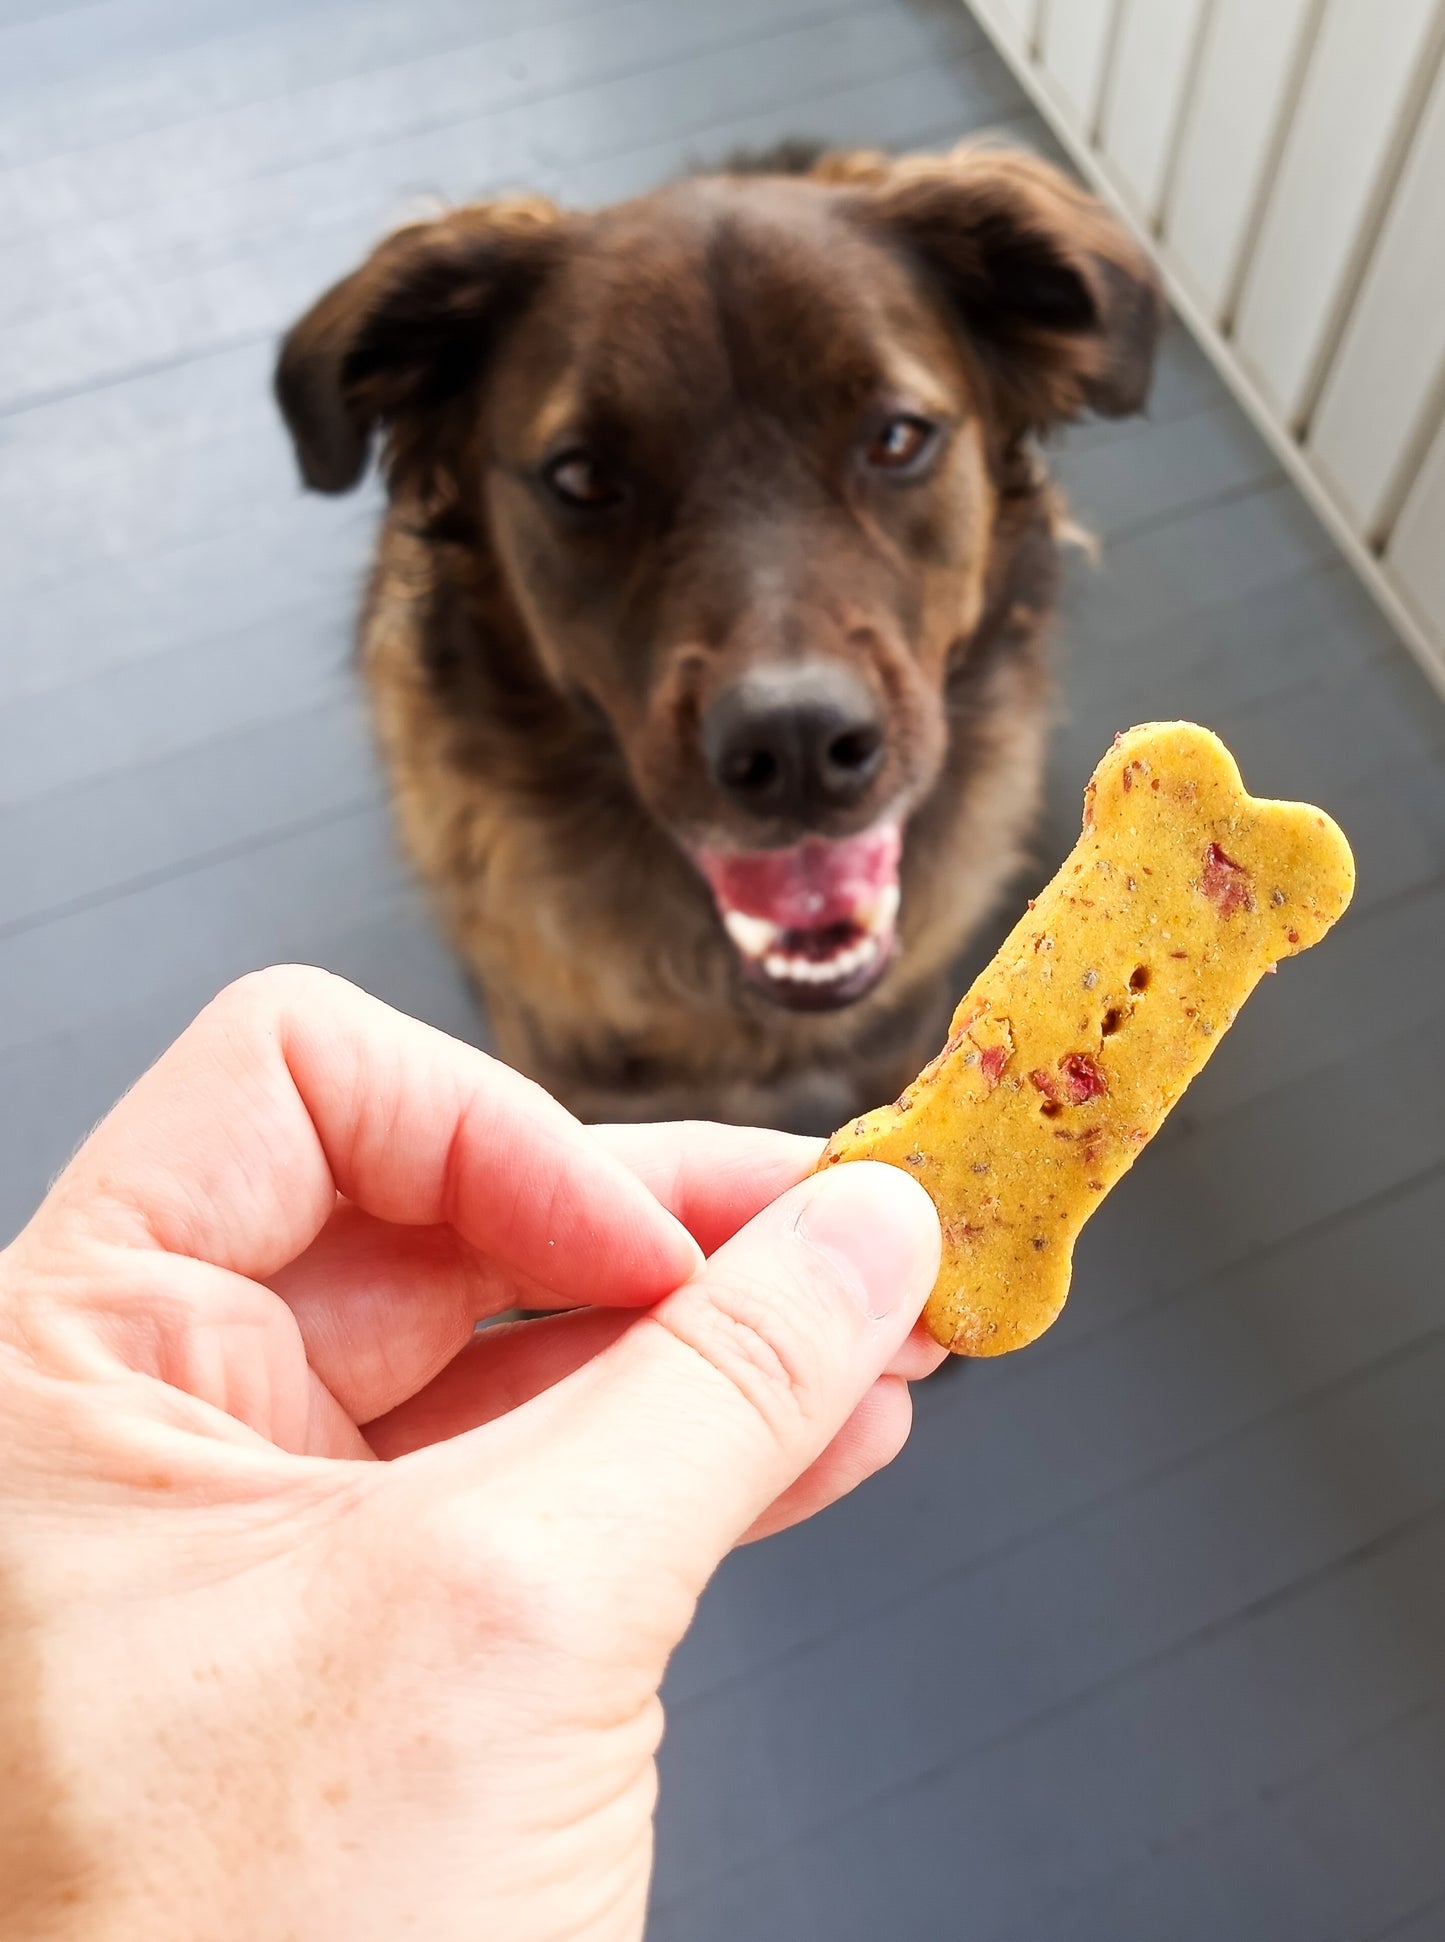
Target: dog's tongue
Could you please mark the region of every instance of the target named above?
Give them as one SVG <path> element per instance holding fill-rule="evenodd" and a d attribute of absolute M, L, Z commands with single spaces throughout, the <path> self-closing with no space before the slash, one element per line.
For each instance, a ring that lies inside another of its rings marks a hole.
<path fill-rule="evenodd" d="M 876 985 L 894 955 L 900 895 L 899 872 L 902 841 L 900 825 L 889 822 L 853 838 L 834 841 L 813 837 L 783 851 L 701 851 L 695 858 L 711 888 L 724 927 L 738 953 L 747 979 L 787 1007 L 817 1010 L 849 1003 Z"/>
<path fill-rule="evenodd" d="M 810 838 L 787 849 L 767 851 L 701 851 L 697 860 L 722 911 L 762 919 L 784 931 L 815 930 L 852 920 L 873 909 L 897 882 L 902 831 L 892 822 L 845 840 Z"/>

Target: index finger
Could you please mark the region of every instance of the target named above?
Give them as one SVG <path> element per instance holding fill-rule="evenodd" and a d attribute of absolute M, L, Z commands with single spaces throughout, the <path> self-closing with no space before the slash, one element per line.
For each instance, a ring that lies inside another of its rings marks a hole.
<path fill-rule="evenodd" d="M 772 1130 L 693 1120 L 681 1122 L 597 1125 L 591 1129 L 593 1136 L 626 1165 L 686 1227 L 707 1255 L 713 1252 L 771 1202 L 812 1172 L 822 1151 L 824 1141 Z"/>
<path fill-rule="evenodd" d="M 324 971 L 288 967 L 252 975 L 223 992 L 144 1076 L 75 1157 L 36 1220 L 64 1218 L 99 1238 L 189 1255 L 259 1280 L 272 1275 L 314 1241 L 342 1196 L 381 1220 L 408 1225 L 451 1225 L 471 1244 L 569 1300 L 634 1303 L 656 1300 L 689 1277 L 699 1262 L 697 1245 L 633 1172 L 541 1088 L 485 1054 L 394 1011 Z"/>

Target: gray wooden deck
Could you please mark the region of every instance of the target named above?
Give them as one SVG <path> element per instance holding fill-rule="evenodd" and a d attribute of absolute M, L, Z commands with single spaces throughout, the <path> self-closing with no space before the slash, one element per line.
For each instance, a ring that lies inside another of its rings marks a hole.
<path fill-rule="evenodd" d="M 1186 338 L 1172 334 L 1149 422 L 1078 433 L 1059 458 L 1081 513 L 1107 540 L 1103 572 L 1073 574 L 1062 650 L 1062 717 L 1039 875 L 1073 840 L 1081 782 L 1117 725 L 1187 713 L 1225 732 L 1255 789 L 1325 802 L 1358 845 L 1360 900 L 1335 940 L 1267 985 L 1173 1123 L 1086 1235 L 1067 1316 L 1028 1356 L 953 1369 L 920 1393 L 915 1441 L 893 1471 L 812 1527 L 738 1556 L 722 1573 L 671 1676 L 652 1942 L 1429 1942 L 1445 1937 L 1445 1123 L 1445 715 Z M 1045 138 L 954 0 L 0 0 L 0 1239 L 12 1232 L 86 1126 L 222 981 L 278 957 L 314 959 L 458 1033 L 479 1027 L 393 853 L 348 662 L 348 624 L 377 500 L 303 501 L 266 393 L 272 337 L 411 197 L 525 183 L 604 200 L 741 142 L 800 132 L 853 142 L 930 145 L 988 123 Z"/>

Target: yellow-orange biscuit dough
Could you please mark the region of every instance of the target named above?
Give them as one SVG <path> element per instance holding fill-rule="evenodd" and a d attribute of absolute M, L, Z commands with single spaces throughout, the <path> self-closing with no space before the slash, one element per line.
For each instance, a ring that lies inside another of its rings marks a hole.
<path fill-rule="evenodd" d="M 1249 797 L 1231 754 L 1213 734 L 1191 723 L 1142 725 L 1118 737 L 1085 791 L 1083 834 L 1072 853 L 959 1004 L 946 1046 L 895 1103 L 870 1112 L 834 1134 L 819 1165 L 869 1158 L 912 1171 L 938 1205 L 944 1238 L 942 1267 L 924 1316 L 931 1334 L 955 1352 L 991 1356 L 1026 1345 L 1055 1320 L 1068 1293 L 1074 1239 L 1105 1193 L 1127 1169 L 1210 1054 L 1263 973 L 1317 941 L 1348 906 L 1355 880 L 1352 854 L 1338 826 L 1316 808 Z"/>

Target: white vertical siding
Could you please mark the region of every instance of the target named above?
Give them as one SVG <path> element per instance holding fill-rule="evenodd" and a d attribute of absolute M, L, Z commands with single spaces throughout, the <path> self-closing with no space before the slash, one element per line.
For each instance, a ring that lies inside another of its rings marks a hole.
<path fill-rule="evenodd" d="M 1393 157 L 1439 10 L 1435 0 L 1329 0 L 1296 107 L 1241 299 L 1236 333 L 1241 359 L 1283 422 L 1296 429 L 1313 401 L 1321 367 L 1349 293 L 1351 279 Z"/>
<path fill-rule="evenodd" d="M 1158 220 L 1162 209 L 1169 168 L 1204 14 L 1204 0 L 1123 0 L 1104 109 L 1101 142 L 1103 150 L 1138 212 L 1150 225 Z"/>
<path fill-rule="evenodd" d="M 1154 248 L 1177 307 L 1368 586 L 1445 690 L 1445 0 L 1039 0 L 968 0 L 1085 175 Z"/>
<path fill-rule="evenodd" d="M 1438 72 L 1427 109 L 1320 399 L 1308 442 L 1316 465 L 1354 524 L 1372 539 L 1382 531 L 1395 507 L 1403 472 L 1434 430 L 1445 380 L 1445 70 Z"/>
<path fill-rule="evenodd" d="M 1020 52 L 1027 53 L 1032 50 L 1040 8 L 1047 0 L 978 0 L 972 9 L 978 18 L 989 28 L 1000 43 Z"/>
<path fill-rule="evenodd" d="M 1057 95 L 1060 110 L 1090 139 L 1098 126 L 1105 75 L 1118 0 L 1049 0 L 1044 13 L 1040 36 L 1041 65 Z"/>
<path fill-rule="evenodd" d="M 1223 324 L 1231 312 L 1249 243 L 1287 121 L 1297 75 L 1306 58 L 1310 35 L 1321 7 L 1318 0 L 1216 0 L 1205 33 L 1164 224 L 1166 246 L 1213 320 Z"/>
<path fill-rule="evenodd" d="M 1440 428 L 1399 519 L 1387 557 L 1388 570 L 1413 611 L 1434 639 L 1445 643 L 1445 427 Z"/>

